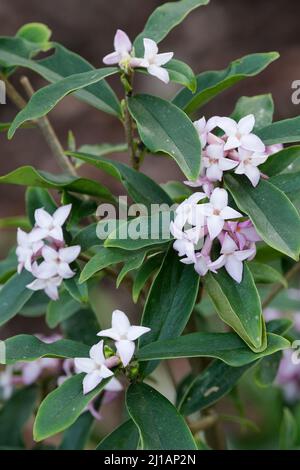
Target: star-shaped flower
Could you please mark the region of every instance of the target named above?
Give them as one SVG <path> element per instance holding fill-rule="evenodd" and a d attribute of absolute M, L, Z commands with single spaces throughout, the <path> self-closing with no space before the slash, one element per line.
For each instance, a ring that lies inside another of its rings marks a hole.
<path fill-rule="evenodd" d="M 254 152 L 259 152 L 261 153 L 265 151 L 265 146 L 261 139 L 257 136 L 251 132 L 253 130 L 255 123 L 255 118 L 253 114 L 250 114 L 240 119 L 238 123 L 233 119 L 228 117 L 220 117 L 218 120 L 217 125 L 224 131 L 228 138 L 224 147 L 224 150 L 230 150 L 242 147 L 247 150 Z"/>
<path fill-rule="evenodd" d="M 40 228 L 45 230 L 45 237 L 49 237 L 56 241 L 60 242 L 64 242 L 62 227 L 69 215 L 73 204 L 69 204 L 58 208 L 52 216 L 42 208 L 36 210 L 34 216 L 35 214 L 36 227 Z"/>
<path fill-rule="evenodd" d="M 235 174 L 244 174 L 251 182 L 255 188 L 259 182 L 261 174 L 257 167 L 262 164 L 268 159 L 268 155 L 254 152 L 254 153 L 241 147 L 238 150 L 239 162 L 240 162 L 235 170 Z"/>

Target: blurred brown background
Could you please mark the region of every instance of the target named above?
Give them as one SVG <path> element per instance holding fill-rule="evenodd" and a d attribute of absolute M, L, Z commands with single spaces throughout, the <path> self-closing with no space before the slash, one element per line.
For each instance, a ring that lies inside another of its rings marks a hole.
<path fill-rule="evenodd" d="M 244 81 L 218 97 L 204 109 L 205 115 L 230 113 L 237 98 L 242 95 L 252 95 L 272 91 L 276 107 L 276 120 L 299 114 L 298 107 L 291 103 L 291 81 L 300 78 L 300 41 L 299 26 L 300 2 L 296 0 L 283 1 L 277 0 L 211 0 L 210 4 L 195 11 L 161 43 L 161 51 L 174 51 L 177 58 L 181 58 L 191 65 L 195 72 L 226 67 L 230 61 L 252 52 L 278 50 L 282 57 L 258 77 Z M 1 0 L 0 17 L 1 35 L 13 35 L 22 24 L 38 20 L 49 25 L 53 32 L 53 39 L 82 55 L 97 67 L 101 66 L 102 56 L 111 51 L 114 33 L 118 27 L 123 29 L 133 38 L 142 30 L 146 20 L 153 9 L 164 2 L 156 0 L 89 0 L 85 2 L 78 0 L 55 0 L 42 2 L 38 0 Z M 66 138 L 69 128 L 75 133 L 78 145 L 85 143 L 118 142 L 123 140 L 122 128 L 114 118 L 71 98 L 68 98 L 51 113 L 51 120 L 62 142 L 66 146 Z M 32 164 L 40 169 L 54 172 L 59 171 L 49 151 L 38 130 L 19 130 L 12 142 L 8 142 L 4 134 L 0 134 L 1 148 L 1 175 L 24 164 Z M 24 212 L 23 187 L 0 186 L 1 216 L 18 215 Z M 183 178 L 172 162 L 149 157 L 143 167 L 143 171 L 162 182 L 172 178 Z M 138 89 L 171 97 L 178 88 L 173 85 L 166 86 L 154 78 L 138 77 Z M 8 121 L 16 114 L 15 108 L 9 103 L 0 107 L 0 122 Z M 44 85 L 43 80 L 29 72 L 35 88 Z M 99 178 L 110 184 L 106 177 L 99 172 Z M 19 88 L 18 75 L 13 83 Z M 89 173 L 96 176 L 94 169 Z"/>

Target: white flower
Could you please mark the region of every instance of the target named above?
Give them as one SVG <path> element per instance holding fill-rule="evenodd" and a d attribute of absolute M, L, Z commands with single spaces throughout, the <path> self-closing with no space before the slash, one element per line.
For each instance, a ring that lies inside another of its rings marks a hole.
<path fill-rule="evenodd" d="M 150 331 L 150 328 L 145 327 L 141 326 L 131 326 L 128 318 L 125 313 L 119 310 L 115 310 L 112 315 L 112 328 L 100 331 L 97 336 L 112 338 L 115 342 L 116 348 L 124 367 L 128 365 L 132 358 L 134 354 L 135 349 L 135 345 L 134 341 L 144 334 Z"/>
<path fill-rule="evenodd" d="M 165 83 L 169 83 L 169 74 L 167 70 L 161 66 L 165 64 L 171 60 L 174 54 L 173 52 L 164 53 L 158 54 L 158 47 L 156 43 L 151 39 L 146 38 L 143 40 L 144 46 L 144 59 L 133 59 L 132 64 L 136 66 L 147 68 L 148 73 L 156 77 L 161 80 Z"/>
<path fill-rule="evenodd" d="M 18 259 L 18 273 L 20 274 L 23 268 L 31 272 L 31 269 L 33 256 L 37 255 L 38 253 L 44 245 L 43 239 L 45 235 L 45 231 L 42 229 L 34 229 L 29 233 L 24 232 L 22 229 L 18 228 L 17 235 L 17 241 L 18 245 L 16 250 L 16 254 Z"/>
<path fill-rule="evenodd" d="M 210 265 L 214 269 L 218 269 L 224 266 L 229 275 L 237 282 L 239 283 L 242 281 L 243 269 L 243 261 L 247 259 L 252 257 L 255 253 L 255 246 L 249 249 L 241 251 L 237 249 L 238 247 L 231 237 L 226 233 L 222 246 L 221 251 L 221 256 L 215 261 Z"/>
<path fill-rule="evenodd" d="M 246 176 L 251 182 L 255 188 L 259 182 L 260 178 L 260 172 L 257 167 L 262 164 L 267 160 L 268 156 L 267 154 L 254 153 L 241 147 L 238 150 L 239 160 L 240 162 L 238 166 L 235 171 L 236 174 L 245 174 Z"/>
<path fill-rule="evenodd" d="M 223 171 L 230 170 L 237 166 L 238 162 L 225 157 L 224 152 L 224 145 L 212 144 L 213 145 L 208 145 L 203 156 L 203 165 L 206 170 L 206 176 L 209 180 L 214 181 L 221 181 L 223 176 Z"/>
<path fill-rule="evenodd" d="M 198 202 L 208 197 L 205 193 L 201 192 L 195 192 L 180 204 L 177 208 L 175 212 L 176 214 L 175 218 L 174 223 L 179 230 L 183 228 L 186 223 L 197 226 L 200 229 L 204 224 L 204 219 L 202 215 L 197 210 L 198 206 Z"/>
<path fill-rule="evenodd" d="M 113 372 L 107 368 L 106 364 L 106 360 L 103 351 L 103 340 L 91 347 L 89 354 L 91 358 L 75 358 L 74 362 L 76 371 L 78 373 L 84 372 L 86 375 L 83 381 L 83 393 L 86 394 L 90 392 L 100 384 L 102 380 L 114 376 Z"/>
<path fill-rule="evenodd" d="M 64 279 L 72 278 L 76 273 L 70 269 L 69 263 L 72 263 L 78 256 L 82 247 L 78 245 L 65 248 L 61 248 L 56 250 L 48 246 L 44 246 L 42 250 L 42 254 L 44 261 L 40 265 L 34 264 L 32 268 L 32 272 L 36 278 L 41 279 L 47 279 L 51 278 L 55 276 L 59 276 Z"/>
<path fill-rule="evenodd" d="M 118 64 L 122 68 L 126 68 L 130 63 L 131 58 L 132 44 L 127 34 L 123 30 L 118 29 L 115 35 L 114 40 L 114 47 L 115 51 L 107 55 L 103 58 L 103 62 L 107 65 L 111 65 Z"/>
<path fill-rule="evenodd" d="M 210 198 L 210 202 L 203 204 L 197 206 L 197 210 L 206 216 L 206 221 L 209 234 L 212 240 L 218 236 L 222 230 L 225 224 L 225 220 L 238 218 L 243 216 L 240 213 L 233 209 L 228 206 L 228 194 L 226 190 L 221 188 L 216 188 L 213 192 Z"/>
<path fill-rule="evenodd" d="M 69 204 L 58 208 L 52 216 L 42 208 L 36 210 L 34 216 L 35 214 L 36 227 L 40 228 L 45 230 L 45 237 L 49 237 L 62 243 L 64 239 L 63 234 L 62 227 L 69 215 L 73 204 Z"/>
<path fill-rule="evenodd" d="M 202 149 L 206 146 L 208 138 L 208 134 L 217 126 L 217 120 L 220 118 L 217 116 L 211 117 L 207 122 L 204 116 L 202 118 L 198 120 L 193 123 L 199 135 L 202 146 Z"/>
<path fill-rule="evenodd" d="M 63 280 L 60 276 L 56 276 L 46 279 L 36 279 L 31 283 L 26 286 L 29 289 L 34 290 L 32 291 L 44 290 L 47 295 L 53 300 L 58 300 L 59 297 L 58 292 L 58 288 L 61 284 Z"/>
<path fill-rule="evenodd" d="M 171 222 L 170 229 L 172 234 L 176 240 L 173 245 L 173 247 L 178 253 L 179 257 L 185 256 L 189 259 L 191 263 L 195 261 L 195 246 L 198 242 L 200 237 L 200 232 L 197 227 L 194 227 L 185 231 L 183 231 L 177 226 L 175 221 Z"/>
<path fill-rule="evenodd" d="M 238 123 L 231 118 L 227 117 L 220 117 L 217 122 L 218 127 L 222 129 L 228 137 L 228 138 L 224 147 L 224 150 L 231 150 L 237 148 L 241 146 L 245 149 L 250 151 L 263 153 L 265 150 L 265 146 L 259 137 L 250 132 L 253 130 L 255 123 L 255 118 L 253 114 L 250 114 L 240 119 Z"/>

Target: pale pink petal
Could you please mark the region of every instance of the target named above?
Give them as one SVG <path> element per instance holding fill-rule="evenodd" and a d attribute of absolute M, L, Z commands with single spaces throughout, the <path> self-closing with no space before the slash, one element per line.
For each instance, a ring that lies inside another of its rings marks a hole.
<path fill-rule="evenodd" d="M 156 43 L 151 39 L 145 38 L 143 39 L 144 47 L 144 57 L 147 61 L 148 60 L 154 57 L 158 52 L 158 47 Z"/>
<path fill-rule="evenodd" d="M 201 136 L 202 133 L 205 132 L 206 125 L 206 121 L 205 117 L 202 117 L 202 118 L 198 120 L 193 123 L 200 136 Z"/>
<path fill-rule="evenodd" d="M 224 254 L 228 254 L 233 252 L 237 250 L 238 248 L 236 244 L 232 238 L 227 234 L 226 233 L 224 240 L 222 244 L 221 253 Z"/>
<path fill-rule="evenodd" d="M 163 68 L 156 65 L 150 65 L 147 69 L 149 74 L 156 77 L 165 83 L 169 83 L 169 74 L 167 70 Z"/>
<path fill-rule="evenodd" d="M 216 144 L 212 144 L 207 146 L 206 151 L 207 156 L 211 158 L 212 159 L 221 159 L 224 155 L 224 147 L 221 145 Z"/>
<path fill-rule="evenodd" d="M 102 340 L 96 344 L 92 346 L 89 352 L 90 357 L 97 365 L 101 365 L 104 364 L 105 360 L 105 355 L 104 357 L 103 351 L 104 341 Z"/>
<path fill-rule="evenodd" d="M 58 266 L 56 263 L 52 262 L 47 262 L 45 261 L 38 265 L 35 263 L 32 267 L 32 273 L 39 279 L 45 280 L 57 275 Z"/>
<path fill-rule="evenodd" d="M 209 234 L 211 239 L 214 239 L 219 235 L 222 230 L 224 226 L 224 222 L 223 218 L 219 216 L 213 215 L 214 216 L 210 216 L 207 220 L 207 225 Z"/>
<path fill-rule="evenodd" d="M 209 264 L 209 269 L 212 271 L 217 270 L 221 268 L 225 265 L 226 260 L 226 256 L 225 255 L 221 255 L 218 259 L 214 261 Z"/>
<path fill-rule="evenodd" d="M 20 228 L 18 228 L 17 231 L 17 241 L 18 245 L 24 245 L 28 243 L 28 234 Z"/>
<path fill-rule="evenodd" d="M 120 53 L 116 52 L 113 52 L 107 55 L 103 58 L 103 63 L 107 65 L 114 65 L 119 63 L 121 59 L 122 58 Z"/>
<path fill-rule="evenodd" d="M 119 392 L 123 390 L 123 386 L 119 380 L 118 380 L 114 377 L 112 377 L 112 378 L 109 382 L 104 388 L 104 390 L 111 392 Z"/>
<path fill-rule="evenodd" d="M 216 121 L 218 127 L 222 129 L 225 133 L 225 134 L 229 136 L 233 135 L 234 136 L 236 134 L 237 130 L 237 125 L 236 121 L 231 118 L 227 117 L 218 117 L 215 119 L 215 123 Z"/>
<path fill-rule="evenodd" d="M 209 133 L 215 128 L 218 126 L 218 122 L 220 118 L 219 116 L 214 116 L 210 118 L 209 118 L 206 125 L 206 131 Z"/>
<path fill-rule="evenodd" d="M 245 165 L 242 161 L 235 170 L 235 172 L 233 173 L 238 174 L 245 174 Z"/>
<path fill-rule="evenodd" d="M 224 147 L 225 152 L 226 151 L 234 149 L 239 147 L 240 145 L 240 141 L 237 137 L 233 136 L 229 136 L 229 137 Z"/>
<path fill-rule="evenodd" d="M 68 279 L 72 278 L 76 274 L 70 267 L 67 263 L 59 263 L 57 267 L 57 271 L 58 275 L 62 277 L 64 279 Z"/>
<path fill-rule="evenodd" d="M 147 327 L 141 326 L 130 326 L 127 335 L 128 340 L 133 341 L 140 337 L 141 336 L 151 331 L 151 329 Z"/>
<path fill-rule="evenodd" d="M 130 322 L 128 318 L 125 313 L 119 310 L 115 310 L 112 314 L 112 328 L 121 335 L 126 335 L 128 331 L 130 326 Z"/>
<path fill-rule="evenodd" d="M 93 360 L 89 358 L 75 358 L 74 361 L 75 369 L 77 373 L 82 372 L 87 373 L 91 373 L 95 368 L 95 364 Z"/>
<path fill-rule="evenodd" d="M 59 251 L 59 256 L 61 260 L 62 261 L 68 263 L 68 264 L 73 262 L 78 256 L 81 250 L 81 247 L 78 245 L 74 246 L 72 246 L 65 248 L 61 248 Z"/>
<path fill-rule="evenodd" d="M 113 376 L 114 374 L 113 372 L 104 365 L 101 365 L 100 369 L 100 373 L 103 378 L 107 378 Z"/>
<path fill-rule="evenodd" d="M 97 336 L 110 338 L 116 341 L 120 339 L 120 334 L 115 329 L 111 328 L 109 329 L 101 330 L 97 335 Z"/>
<path fill-rule="evenodd" d="M 51 283 L 51 284 L 48 283 L 45 288 L 45 292 L 48 296 L 50 298 L 55 301 L 59 299 L 58 289 L 56 285 Z"/>
<path fill-rule="evenodd" d="M 69 204 L 67 205 L 59 207 L 54 213 L 53 216 L 54 223 L 57 225 L 62 226 L 68 217 L 70 213 L 72 208 L 72 204 Z"/>
<path fill-rule="evenodd" d="M 47 262 L 51 262 L 58 259 L 58 252 L 54 249 L 48 246 L 44 246 L 42 250 L 42 255 L 45 261 Z"/>
<path fill-rule="evenodd" d="M 126 52 L 130 52 L 132 48 L 132 44 L 127 34 L 123 31 L 119 29 L 118 29 L 115 35 L 114 40 L 114 45 L 115 51 L 123 53 Z"/>
<path fill-rule="evenodd" d="M 238 251 L 235 252 L 234 255 L 239 261 L 243 261 L 252 257 L 256 250 L 254 249 L 256 248 L 252 248 L 250 249 Z"/>
<path fill-rule="evenodd" d="M 234 255 L 229 255 L 226 260 L 225 267 L 225 268 L 228 273 L 236 282 L 240 283 L 242 279 L 243 269 L 243 263 L 237 259 Z"/>
<path fill-rule="evenodd" d="M 30 385 L 34 383 L 38 378 L 40 375 L 42 371 L 42 369 L 41 365 L 39 361 L 35 361 L 30 363 L 25 364 L 22 368 L 22 378 L 24 385 Z"/>
<path fill-rule="evenodd" d="M 206 173 L 207 178 L 212 181 L 220 181 L 222 180 L 223 172 L 219 167 L 218 164 L 212 164 L 211 166 L 207 168 Z"/>
<path fill-rule="evenodd" d="M 221 216 L 224 220 L 229 219 L 233 219 L 237 218 L 242 217 L 242 214 L 235 210 L 227 206 L 227 207 L 221 210 L 220 214 Z"/>
<path fill-rule="evenodd" d="M 149 66 L 149 62 L 146 60 L 141 58 L 137 58 L 133 57 L 134 58 L 131 58 L 129 63 L 131 67 L 135 68 L 136 67 L 142 67 L 147 68 Z"/>
<path fill-rule="evenodd" d="M 227 206 L 228 202 L 228 194 L 226 190 L 221 188 L 216 188 L 213 192 L 210 198 L 210 202 L 213 206 L 216 209 L 221 210 Z"/>
<path fill-rule="evenodd" d="M 37 228 L 33 228 L 33 229 L 28 235 L 29 241 L 32 243 L 38 242 L 40 241 L 47 236 L 47 230 L 45 229 L 40 228 L 36 227 Z"/>
<path fill-rule="evenodd" d="M 202 256 L 198 256 L 194 265 L 194 267 L 197 273 L 201 276 L 205 276 L 208 271 L 208 267 L 205 258 L 201 255 Z"/>
<path fill-rule="evenodd" d="M 36 291 L 44 289 L 46 285 L 45 280 L 37 279 L 31 283 L 26 286 L 27 288 L 31 290 Z"/>
<path fill-rule="evenodd" d="M 254 187 L 255 187 L 258 185 L 260 178 L 260 172 L 257 167 L 249 165 L 245 165 L 245 174 L 247 177 L 251 182 Z"/>
<path fill-rule="evenodd" d="M 219 168 L 224 171 L 230 170 L 234 168 L 238 165 L 238 162 L 230 159 L 228 158 L 221 158 L 219 161 Z"/>
<path fill-rule="evenodd" d="M 62 230 L 61 226 L 56 226 L 48 232 L 48 236 L 53 239 L 60 242 L 63 242 L 64 240 L 63 230 Z"/>
<path fill-rule="evenodd" d="M 172 58 L 174 54 L 173 52 L 168 52 L 170 53 L 165 53 L 157 54 L 155 58 L 155 64 L 159 66 L 161 66 L 169 62 Z"/>
<path fill-rule="evenodd" d="M 240 134 L 248 134 L 253 130 L 255 123 L 255 118 L 253 114 L 250 114 L 246 116 L 240 119 L 240 120 L 238 123 L 238 130 Z"/>
<path fill-rule="evenodd" d="M 83 393 L 86 394 L 87 394 L 97 387 L 101 382 L 103 378 L 101 375 L 99 370 L 96 370 L 92 372 L 87 374 L 84 378 L 83 381 Z"/>
<path fill-rule="evenodd" d="M 37 226 L 41 228 L 48 228 L 52 225 L 53 219 L 51 215 L 42 208 L 38 209 L 36 209 L 34 215 Z"/>
<path fill-rule="evenodd" d="M 247 150 L 255 152 L 262 153 L 265 151 L 265 146 L 261 139 L 257 136 L 254 134 L 250 134 L 246 135 L 241 136 L 241 145 Z"/>
<path fill-rule="evenodd" d="M 135 350 L 135 343 L 132 341 L 124 340 L 120 340 L 122 341 L 117 341 L 115 344 L 119 355 L 123 364 L 124 368 L 128 365 L 132 358 Z"/>

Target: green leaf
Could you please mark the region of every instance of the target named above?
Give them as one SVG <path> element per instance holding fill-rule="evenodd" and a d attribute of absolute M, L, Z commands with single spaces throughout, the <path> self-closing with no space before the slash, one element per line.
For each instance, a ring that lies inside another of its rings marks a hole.
<path fill-rule="evenodd" d="M 131 384 L 127 391 L 126 398 L 126 404 L 129 415 L 138 428 L 140 436 L 142 448 L 144 450 L 196 450 L 197 448 L 192 435 L 188 427 L 183 418 L 176 409 L 165 397 L 148 385 L 141 383 Z"/>
<path fill-rule="evenodd" d="M 4 259 L 0 261 L 0 283 L 4 283 L 16 272 L 17 268 L 17 259 L 14 248 L 8 255 L 7 258 Z"/>
<path fill-rule="evenodd" d="M 20 316 L 21 315 L 28 318 L 32 318 L 44 315 L 46 312 L 49 301 L 49 297 L 41 290 L 37 291 L 35 291 L 31 297 L 22 308 L 20 312 Z"/>
<path fill-rule="evenodd" d="M 250 262 L 248 265 L 255 282 L 264 284 L 277 283 L 281 283 L 285 287 L 287 287 L 287 283 L 283 275 L 272 267 L 266 264 L 261 263 L 257 262 Z"/>
<path fill-rule="evenodd" d="M 258 385 L 262 387 L 267 387 L 271 385 L 274 381 L 277 375 L 280 362 L 282 358 L 282 354 L 279 350 L 278 352 L 270 356 L 263 358 L 260 362 L 255 372 L 255 380 Z"/>
<path fill-rule="evenodd" d="M 31 229 L 31 225 L 27 217 L 21 216 L 15 216 L 11 217 L 8 217 L 0 219 L 0 229 L 7 228 L 21 228 L 24 230 L 29 230 Z"/>
<path fill-rule="evenodd" d="M 29 42 L 21 38 L 12 38 L 2 37 L 0 40 L 0 63 L 7 67 L 12 66 L 18 66 L 28 68 L 39 74 L 49 82 L 54 83 L 59 81 L 64 78 L 74 74 L 95 70 L 93 66 L 80 56 L 56 43 L 51 43 L 55 49 L 55 53 L 48 57 L 38 61 L 29 59 L 40 50 L 39 45 Z M 115 94 L 109 85 L 103 79 L 103 81 L 76 92 L 75 96 L 90 105 L 96 108 L 113 115 L 119 117 L 121 116 L 120 104 Z"/>
<path fill-rule="evenodd" d="M 32 274 L 24 270 L 20 275 L 16 274 L 9 279 L 0 290 L 0 326 L 2 326 L 20 312 L 20 311 L 25 304 L 31 297 L 33 295 L 34 291 L 26 288 L 27 285 L 32 282 L 34 278 L 33 278 Z"/>
<path fill-rule="evenodd" d="M 273 354 L 278 351 L 290 347 L 290 342 L 282 337 L 271 333 L 267 333 L 268 347 L 259 353 L 254 353 L 236 333 L 212 333 L 202 332 L 200 333 L 194 333 L 179 337 L 174 339 L 154 342 L 145 346 L 138 351 L 136 355 L 139 361 L 171 359 L 186 357 L 213 357 L 221 360 L 227 364 L 236 367 L 240 367 L 268 355 Z"/>
<path fill-rule="evenodd" d="M 13 364 L 20 361 L 31 362 L 44 357 L 59 357 L 64 358 L 87 357 L 89 356 L 89 347 L 85 344 L 69 340 L 62 339 L 52 343 L 45 343 L 34 336 L 23 334 L 5 340 L 5 364 Z"/>
<path fill-rule="evenodd" d="M 154 213 L 151 217 L 145 216 L 138 217 L 132 220 L 126 221 L 121 221 L 117 224 L 117 228 L 110 233 L 104 243 L 104 246 L 110 248 L 119 248 L 130 251 L 158 245 L 163 245 L 168 243 L 172 240 L 172 236 L 170 233 L 170 223 L 173 218 L 173 213 L 169 211 Z"/>
<path fill-rule="evenodd" d="M 291 450 L 296 446 L 297 442 L 297 424 L 295 418 L 292 413 L 288 408 L 285 408 L 283 412 L 283 417 L 280 428 L 279 435 L 279 450 Z"/>
<path fill-rule="evenodd" d="M 151 328 L 151 331 L 145 335 L 140 339 L 139 346 L 142 348 L 158 340 L 163 340 L 176 337 L 181 334 L 187 323 L 195 303 L 198 291 L 200 278 L 192 266 L 186 265 L 180 262 L 177 254 L 171 247 L 165 258 L 160 270 L 153 283 L 151 288 L 145 305 L 141 324 Z M 143 375 L 149 374 L 157 364 L 153 363 L 143 367 Z"/>
<path fill-rule="evenodd" d="M 23 447 L 22 431 L 24 426 L 34 412 L 37 399 L 37 387 L 31 386 L 19 390 L 14 393 L 10 400 L 6 402 L 0 411 L 0 447 Z"/>
<path fill-rule="evenodd" d="M 87 283 L 83 283 L 81 284 L 79 283 L 80 273 L 79 268 L 77 268 L 77 272 L 75 276 L 73 278 L 67 279 L 64 280 L 64 286 L 68 292 L 77 302 L 82 303 L 88 303 L 89 300 L 88 289 Z"/>
<path fill-rule="evenodd" d="M 148 207 L 151 207 L 151 204 L 172 204 L 172 201 L 162 188 L 149 177 L 129 167 L 129 166 L 119 162 L 106 159 L 103 157 L 96 156 L 74 152 L 67 152 L 67 154 L 101 169 L 122 183 L 132 198 L 137 203 L 144 204 Z"/>
<path fill-rule="evenodd" d="M 121 451 L 126 450 L 137 450 L 139 442 L 139 434 L 138 429 L 135 424 L 132 420 L 128 420 L 115 429 L 115 430 L 102 440 L 101 443 L 97 446 L 96 450 L 102 451 L 113 450 Z"/>
<path fill-rule="evenodd" d="M 240 284 L 230 277 L 223 267 L 217 274 L 208 273 L 205 279 L 205 287 L 221 319 L 231 327 L 247 344 L 253 351 L 257 352 L 266 348 L 266 343 L 264 323 L 259 295 L 247 263 L 244 263 L 243 279 Z"/>
<path fill-rule="evenodd" d="M 289 169 L 287 168 L 291 165 L 294 172 L 295 162 L 299 165 L 300 153 L 300 146 L 291 146 L 269 156 L 267 160 L 264 164 L 260 166 L 260 170 L 265 174 L 272 177 L 281 173 Z"/>
<path fill-rule="evenodd" d="M 286 173 L 275 176 L 270 178 L 269 182 L 273 185 L 279 190 L 283 192 L 289 199 L 293 200 L 299 197 L 300 183 L 300 171 L 295 173 Z"/>
<path fill-rule="evenodd" d="M 175 202 L 180 203 L 187 198 L 192 195 L 192 191 L 189 187 L 178 181 L 170 181 L 161 185 L 162 187 Z"/>
<path fill-rule="evenodd" d="M 48 191 L 42 188 L 34 187 L 29 187 L 26 191 L 25 197 L 26 205 L 26 211 L 32 227 L 35 225 L 35 210 L 40 208 L 44 208 L 48 213 L 53 214 L 57 208 L 57 207 L 53 199 L 48 192 Z"/>
<path fill-rule="evenodd" d="M 20 111 L 14 120 L 8 132 L 8 138 L 11 139 L 18 128 L 25 122 L 35 120 L 44 116 L 50 112 L 65 96 L 78 90 L 99 82 L 103 79 L 118 72 L 118 68 L 114 67 L 106 67 L 108 68 L 99 69 L 87 72 L 71 75 L 58 82 L 46 86 L 35 93 L 22 111 Z"/>
<path fill-rule="evenodd" d="M 271 63 L 279 57 L 278 52 L 272 52 L 268 53 L 260 53 L 247 55 L 230 63 L 226 69 L 219 71 L 209 71 L 201 73 L 196 77 L 197 81 L 197 88 L 195 94 L 186 89 L 181 90 L 174 99 L 173 103 L 188 113 L 192 113 L 207 103 L 222 92 L 240 81 L 246 78 L 254 76 L 261 72 Z"/>
<path fill-rule="evenodd" d="M 153 274 L 158 270 L 162 263 L 163 259 L 162 254 L 158 254 L 147 259 L 147 260 L 140 269 L 137 274 L 135 278 L 132 291 L 132 295 L 134 303 L 137 303 L 138 299 L 143 288 L 145 284 Z"/>
<path fill-rule="evenodd" d="M 141 94 L 130 98 L 128 104 L 130 112 L 137 125 L 140 136 L 143 142 L 150 151 L 155 153 L 162 152 L 169 154 L 177 163 L 187 178 L 192 180 L 197 178 L 200 170 L 201 150 L 200 140 L 196 130 L 192 123 L 183 111 L 178 108 L 173 104 L 160 98 L 151 95 Z"/>
<path fill-rule="evenodd" d="M 42 403 L 38 411 L 34 425 L 34 439 L 38 442 L 58 433 L 69 427 L 74 423 L 91 400 L 101 392 L 110 379 L 104 380 L 92 391 L 84 396 L 82 382 L 85 374 L 81 373 L 74 376 L 66 380 L 63 384 L 48 395 Z"/>
<path fill-rule="evenodd" d="M 90 309 L 82 309 L 61 324 L 61 328 L 65 336 L 69 339 L 75 341 L 84 343 L 85 345 L 89 345 L 90 347 L 95 344 L 95 339 L 97 334 L 101 328 L 97 319 L 94 312 Z"/>
<path fill-rule="evenodd" d="M 37 170 L 30 166 L 25 166 L 17 169 L 6 175 L 0 177 L 0 183 L 37 187 L 49 189 L 64 190 L 82 194 L 85 194 L 93 196 L 112 202 L 115 200 L 113 196 L 109 190 L 98 182 L 84 178 L 65 175 L 64 174 L 54 175 L 47 172 Z"/>
<path fill-rule="evenodd" d="M 48 26 L 42 23 L 32 22 L 34 23 L 29 23 L 22 26 L 18 31 L 16 35 L 18 37 L 20 37 L 30 42 L 38 44 L 41 48 L 41 50 L 45 51 L 51 47 L 51 44 L 49 43 L 50 37 L 51 39 L 52 31 L 48 27 Z"/>
<path fill-rule="evenodd" d="M 99 245 L 103 245 L 103 240 L 100 240 L 97 235 L 97 229 L 98 223 L 93 223 L 84 228 L 77 232 L 73 239 L 73 245 L 80 245 L 83 252 L 95 246 Z"/>
<path fill-rule="evenodd" d="M 89 411 L 85 411 L 77 420 L 64 434 L 63 439 L 59 447 L 59 450 L 83 450 L 91 432 L 91 428 L 94 422 L 94 418 Z"/>
<path fill-rule="evenodd" d="M 140 252 L 135 255 L 137 256 L 132 257 L 127 261 L 124 264 L 124 265 L 117 278 L 116 284 L 117 288 L 119 287 L 123 280 L 129 272 L 139 269 L 143 263 L 145 258 L 146 254 L 145 252 Z"/>
<path fill-rule="evenodd" d="M 266 145 L 270 145 L 278 143 L 291 143 L 300 141 L 300 116 L 288 119 L 280 121 L 274 122 L 274 123 L 259 130 L 257 134 L 263 141 Z"/>
<path fill-rule="evenodd" d="M 136 55 L 139 56 L 144 52 L 143 43 L 143 38 L 148 38 L 154 40 L 157 44 L 164 39 L 172 29 L 182 22 L 190 12 L 197 8 L 208 4 L 210 0 L 180 0 L 180 1 L 164 3 L 164 4 L 155 9 L 148 19 L 143 31 L 138 35 L 134 42 L 134 46 Z"/>
<path fill-rule="evenodd" d="M 192 69 L 185 63 L 179 60 L 173 59 L 167 63 L 164 67 L 168 71 L 170 80 L 172 82 L 180 84 L 186 87 L 193 92 L 196 90 L 196 78 Z M 136 70 L 144 74 L 148 74 L 147 69 L 141 68 Z"/>
<path fill-rule="evenodd" d="M 225 176 L 225 181 L 228 189 L 231 193 L 238 207 L 249 216 L 261 238 L 270 246 L 296 260 L 299 258 L 300 244 L 300 238 L 296 235 L 300 233 L 300 220 L 298 212 L 283 192 L 278 189 L 268 181 L 261 180 L 257 187 L 253 187 L 246 177 Z"/>
<path fill-rule="evenodd" d="M 96 144 L 92 145 L 88 144 L 82 145 L 78 150 L 78 152 L 85 154 L 87 154 L 100 157 L 116 153 L 123 153 L 128 151 L 128 147 L 127 144 L 123 143 L 119 144 L 112 144 L 105 143 L 101 144 Z"/>
<path fill-rule="evenodd" d="M 55 328 L 64 320 L 70 317 L 78 311 L 81 307 L 80 303 L 71 296 L 68 291 L 64 291 L 60 293 L 60 298 L 56 301 L 50 301 L 48 305 L 46 317 L 46 322 L 49 328 Z"/>
<path fill-rule="evenodd" d="M 247 115 L 252 114 L 255 116 L 255 132 L 259 129 L 271 124 L 273 119 L 274 107 L 274 103 L 271 94 L 265 94 L 252 97 L 241 97 L 236 104 L 235 108 L 232 114 L 232 118 L 238 121 Z"/>
<path fill-rule="evenodd" d="M 185 389 L 178 404 L 178 410 L 184 415 L 189 415 L 195 412 L 206 408 L 212 405 L 229 392 L 248 369 L 253 366 L 253 364 L 242 366 L 244 367 L 232 367 L 219 360 L 214 360 L 203 372 L 193 379 L 191 381 Z"/>

